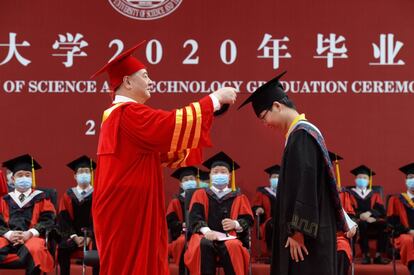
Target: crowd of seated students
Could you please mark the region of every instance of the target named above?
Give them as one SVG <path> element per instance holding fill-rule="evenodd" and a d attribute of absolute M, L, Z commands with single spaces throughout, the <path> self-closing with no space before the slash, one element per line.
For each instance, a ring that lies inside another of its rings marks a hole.
<path fill-rule="evenodd" d="M 265 244 L 264 254 L 270 258 L 272 252 L 273 224 L 272 215 L 274 202 L 277 198 L 277 190 L 280 166 L 274 165 L 264 170 L 268 175 L 269 181 L 266 185 L 258 187 L 251 204 L 235 185 L 231 176 L 240 166 L 221 151 L 203 164 L 210 172 L 203 171 L 195 167 L 179 168 L 171 175 L 179 181 L 179 192 L 170 202 L 167 209 L 167 221 L 170 234 L 169 255 L 170 261 L 179 265 L 179 273 L 183 275 L 186 269 L 192 274 L 214 274 L 217 266 L 222 266 L 226 274 L 247 274 L 250 254 L 250 244 L 245 244 L 243 235 L 258 222 L 258 236 Z M 360 264 L 390 264 L 390 253 L 392 245 L 401 257 L 401 261 L 409 270 L 414 275 L 414 162 L 399 169 L 405 176 L 405 189 L 402 180 L 401 187 L 403 191 L 400 195 L 388 195 L 388 208 L 384 202 L 383 193 L 378 191 L 378 186 L 372 186 L 372 178 L 377 174 L 370 168 L 362 164 L 349 172 L 355 176 L 354 186 L 341 187 L 339 171 L 339 162 L 343 158 L 330 151 L 330 157 L 337 176 L 339 196 L 350 228 L 349 232 L 337 232 L 337 243 L 338 274 L 347 274 L 354 259 L 355 246 L 358 245 L 361 252 Z M 369 240 L 376 240 L 375 257 L 371 258 Z M 243 201 L 238 209 L 233 206 L 237 201 Z M 185 206 L 186 194 L 192 195 L 187 201 L 189 205 Z M 221 234 L 234 237 L 237 239 L 228 239 Z"/>

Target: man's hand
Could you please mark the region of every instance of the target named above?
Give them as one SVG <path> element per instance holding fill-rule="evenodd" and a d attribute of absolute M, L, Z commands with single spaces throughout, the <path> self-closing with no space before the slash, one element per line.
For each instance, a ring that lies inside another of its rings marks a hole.
<path fill-rule="evenodd" d="M 357 226 L 356 225 L 353 227 L 347 232 L 345 234 L 348 239 L 351 239 L 355 235 L 357 230 Z"/>
<path fill-rule="evenodd" d="M 365 212 L 360 214 L 360 219 L 364 221 L 367 221 L 370 216 L 371 216 L 371 212 L 367 211 Z"/>
<path fill-rule="evenodd" d="M 10 236 L 10 240 L 9 241 L 15 245 L 20 244 L 23 237 L 23 232 L 21 231 L 13 231 Z"/>
<path fill-rule="evenodd" d="M 231 87 L 224 87 L 214 92 L 213 94 L 219 101 L 221 105 L 226 104 L 234 104 L 237 98 L 236 89 Z"/>
<path fill-rule="evenodd" d="M 309 255 L 308 251 L 304 244 L 304 237 L 302 233 L 296 232 L 295 233 L 292 237 L 288 237 L 288 239 L 286 243 L 285 248 L 290 248 L 290 254 L 293 261 L 299 262 L 299 260 L 304 261 L 304 256 L 303 252 L 307 255 Z"/>
<path fill-rule="evenodd" d="M 256 209 L 256 215 L 258 216 L 264 214 L 264 209 L 261 207 L 260 207 Z"/>
<path fill-rule="evenodd" d="M 89 246 L 91 242 L 92 241 L 90 237 L 87 237 L 86 240 L 86 246 Z"/>
<path fill-rule="evenodd" d="M 29 239 L 33 237 L 33 233 L 29 231 L 24 231 L 22 234 L 22 239 L 23 243 L 24 243 L 29 240 Z"/>
<path fill-rule="evenodd" d="M 230 231 L 235 230 L 236 226 L 236 225 L 235 221 L 227 218 L 223 220 L 222 219 L 222 224 L 224 232 L 225 231 Z"/>
<path fill-rule="evenodd" d="M 411 234 L 409 235 L 414 236 L 414 230 L 410 229 L 412 230 L 409 230 L 408 234 Z"/>
<path fill-rule="evenodd" d="M 74 238 L 73 236 L 73 240 L 77 245 L 78 247 L 82 247 L 84 243 L 84 237 L 75 236 Z"/>
<path fill-rule="evenodd" d="M 204 236 L 207 240 L 213 241 L 218 240 L 218 238 L 214 231 L 209 231 L 205 233 Z"/>
<path fill-rule="evenodd" d="M 377 220 L 375 218 L 371 217 L 369 217 L 366 221 L 369 223 L 373 223 Z"/>

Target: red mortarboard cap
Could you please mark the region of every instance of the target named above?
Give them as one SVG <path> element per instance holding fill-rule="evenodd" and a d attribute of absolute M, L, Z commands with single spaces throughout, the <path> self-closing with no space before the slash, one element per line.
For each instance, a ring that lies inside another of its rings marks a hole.
<path fill-rule="evenodd" d="M 90 77 L 92 79 L 104 72 L 108 72 L 110 83 L 110 88 L 114 91 L 121 85 L 124 76 L 129 76 L 142 69 L 146 68 L 144 64 L 141 61 L 134 57 L 132 55 L 134 51 L 146 42 L 145 40 L 138 44 L 122 53 L 110 61 L 98 71 Z"/>

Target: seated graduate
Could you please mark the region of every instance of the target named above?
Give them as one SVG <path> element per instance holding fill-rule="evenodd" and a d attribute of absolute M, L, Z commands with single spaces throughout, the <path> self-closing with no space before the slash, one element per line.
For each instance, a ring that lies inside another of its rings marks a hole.
<path fill-rule="evenodd" d="M 179 273 L 183 275 L 185 271 L 184 264 L 184 256 L 183 254 L 185 243 L 185 191 L 191 189 L 197 188 L 197 178 L 198 168 L 191 166 L 177 169 L 171 176 L 179 180 L 180 182 L 179 193 L 170 202 L 167 209 L 166 219 L 170 235 L 170 241 L 168 245 L 168 251 L 169 257 L 171 257 L 174 263 L 179 265 Z"/>
<path fill-rule="evenodd" d="M 364 165 L 362 165 L 350 171 L 356 177 L 355 179 L 356 187 L 351 189 L 351 193 L 357 219 L 359 231 L 359 242 L 361 250 L 363 254 L 362 264 L 371 264 L 371 259 L 369 255 L 368 234 L 370 232 L 376 236 L 375 238 L 377 242 L 377 251 L 373 262 L 376 264 L 388 264 L 389 260 L 382 257 L 381 254 L 385 252 L 387 240 L 387 235 L 385 231 L 387 225 L 385 219 L 386 215 L 385 208 L 379 193 L 372 191 L 372 177 L 376 174 L 371 169 Z"/>
<path fill-rule="evenodd" d="M 350 240 L 355 236 L 357 229 L 357 224 L 353 222 L 355 219 L 355 212 L 353 203 L 352 196 L 349 191 L 341 187 L 341 181 L 339 163 L 343 158 L 335 153 L 329 151 L 329 156 L 335 170 L 337 182 L 338 191 L 342 206 L 345 212 L 348 216 L 348 219 L 351 220 L 353 226 L 347 226 L 351 230 L 347 232 L 337 232 L 337 247 L 338 269 L 338 275 L 347 275 L 351 264 L 353 259 L 352 256 L 352 250 Z"/>
<path fill-rule="evenodd" d="M 197 190 L 193 195 L 190 205 L 190 220 L 189 229 L 192 233 L 189 243 L 188 249 L 185 253 L 185 263 L 192 275 L 205 274 L 216 274 L 216 269 L 218 259 L 224 269 L 225 275 L 238 274 L 236 275 L 247 274 L 250 254 L 249 256 L 248 248 L 249 227 L 253 226 L 253 217 L 250 204 L 246 196 L 237 191 L 235 185 L 235 172 L 240 166 L 224 153 L 220 152 L 203 163 L 203 165 L 210 169 L 210 177 L 212 185 L 210 188 Z M 227 187 L 230 183 L 230 178 L 232 179 L 231 184 L 231 188 Z"/>
<path fill-rule="evenodd" d="M 410 164 L 400 168 L 400 171 L 404 173 L 406 176 L 405 182 L 407 190 L 399 195 L 391 197 L 389 201 L 387 215 L 389 223 L 393 226 L 395 239 L 394 243 L 396 249 L 398 249 L 400 253 L 402 263 L 407 266 L 410 271 L 411 275 L 414 275 L 414 201 L 414 163 Z"/>
<path fill-rule="evenodd" d="M 52 256 L 46 247 L 45 236 L 47 231 L 54 228 L 55 216 L 55 209 L 50 200 L 43 191 L 35 190 L 36 182 L 35 171 L 42 167 L 29 155 L 23 155 L 3 163 L 3 166 L 12 171 L 15 189 L 0 199 L 0 264 L 17 265 L 24 264 L 26 267 L 26 274 L 40 274 L 40 272 L 49 272 L 53 271 L 54 261 Z"/>
<path fill-rule="evenodd" d="M 280 165 L 274 165 L 264 170 L 269 176 L 269 186 L 263 186 L 258 188 L 254 198 L 252 206 L 252 210 L 255 215 L 260 217 L 260 237 L 265 240 L 268 255 L 271 255 L 272 249 L 273 223 L 272 219 L 273 213 L 273 208 L 275 204 L 278 181 L 280 169 Z"/>
<path fill-rule="evenodd" d="M 60 202 L 57 220 L 62 239 L 58 249 L 58 258 L 60 269 L 60 274 L 65 275 L 70 274 L 70 263 L 71 255 L 76 252 L 83 252 L 84 241 L 88 247 L 94 246 L 93 237 L 93 227 L 91 211 L 93 192 L 93 172 L 96 167 L 96 163 L 90 158 L 84 155 L 66 165 L 74 172 L 74 178 L 76 182 L 76 186 L 68 189 L 63 195 Z M 83 228 L 88 230 L 88 236 L 86 240 L 84 238 Z M 99 267 L 93 267 L 93 274 L 99 274 Z M 81 258 L 82 254 L 77 257 Z"/>

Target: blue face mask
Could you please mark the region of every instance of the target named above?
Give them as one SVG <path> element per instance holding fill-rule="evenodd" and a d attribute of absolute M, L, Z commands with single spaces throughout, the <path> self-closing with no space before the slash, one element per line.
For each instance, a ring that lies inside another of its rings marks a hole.
<path fill-rule="evenodd" d="M 185 190 L 197 188 L 197 182 L 194 180 L 190 180 L 186 181 L 181 183 L 183 184 L 181 184 L 184 191 Z"/>
<path fill-rule="evenodd" d="M 229 176 L 226 174 L 218 173 L 220 174 L 215 174 L 211 175 L 211 178 L 212 184 L 216 187 L 220 189 L 228 185 L 229 181 Z"/>
<path fill-rule="evenodd" d="M 278 182 L 278 178 L 270 178 L 270 187 L 274 190 L 278 189 L 277 188 Z"/>
<path fill-rule="evenodd" d="M 366 179 L 361 178 L 357 178 L 355 181 L 357 187 L 361 188 L 364 189 L 362 188 L 367 188 L 368 184 L 368 180 Z"/>
<path fill-rule="evenodd" d="M 23 189 L 29 189 L 32 185 L 32 178 L 30 177 L 18 177 L 20 178 L 15 178 L 15 182 L 14 184 L 16 188 Z"/>
<path fill-rule="evenodd" d="M 410 178 L 412 179 L 406 179 L 406 184 L 409 189 L 414 189 L 414 178 Z"/>
<path fill-rule="evenodd" d="M 89 173 L 79 173 L 81 174 L 76 174 L 76 180 L 78 184 L 78 185 L 82 185 L 84 186 L 90 184 L 91 180 L 91 174 Z"/>
<path fill-rule="evenodd" d="M 205 188 L 203 189 L 209 188 L 209 183 L 203 182 L 200 181 L 199 184 L 200 189 L 201 188 Z"/>

